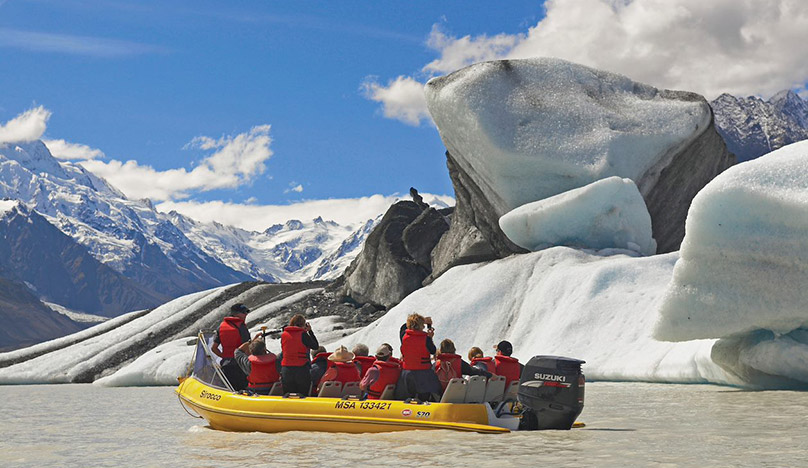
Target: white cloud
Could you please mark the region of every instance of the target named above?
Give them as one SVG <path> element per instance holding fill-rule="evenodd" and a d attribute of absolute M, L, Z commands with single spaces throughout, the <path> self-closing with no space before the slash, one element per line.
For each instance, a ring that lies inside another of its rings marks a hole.
<path fill-rule="evenodd" d="M 475 37 L 467 36 L 457 39 L 447 35 L 435 24 L 430 34 L 427 45 L 434 50 L 439 51 L 441 56 L 437 59 L 423 67 L 424 72 L 441 74 L 451 72 L 477 62 L 493 60 L 503 57 L 509 51 L 520 41 L 524 39 L 524 35 L 515 35 L 501 34 L 491 37 L 484 35 Z"/>
<path fill-rule="evenodd" d="M 40 138 L 44 133 L 47 127 L 47 122 L 51 115 L 51 112 L 42 106 L 40 106 L 24 112 L 0 127 L 0 144 L 5 143 L 34 141 Z"/>
<path fill-rule="evenodd" d="M 390 205 L 401 199 L 410 200 L 409 196 L 389 195 L 391 196 L 373 195 L 373 196 L 350 199 L 334 199 L 302 201 L 286 205 L 262 205 L 231 203 L 219 201 L 203 202 L 189 201 L 177 202 L 167 201 L 156 206 L 159 211 L 166 212 L 174 210 L 202 222 L 217 222 L 254 231 L 262 231 L 274 224 L 284 223 L 291 219 L 310 220 L 320 216 L 324 219 L 334 221 L 342 225 L 352 225 L 364 222 L 386 212 Z M 422 193 L 425 202 L 432 203 L 438 200 L 445 205 L 454 205 L 454 198 L 444 195 L 434 195 Z"/>
<path fill-rule="evenodd" d="M 38 52 L 50 52 L 108 58 L 155 53 L 165 53 L 169 50 L 163 47 L 122 40 L 94 37 L 26 31 L 0 27 L 0 47 L 14 48 Z"/>
<path fill-rule="evenodd" d="M 288 193 L 293 192 L 300 193 L 304 191 L 302 184 L 295 184 L 295 182 L 291 182 L 289 188 L 285 190 L 284 189 L 284 193 Z"/>
<path fill-rule="evenodd" d="M 388 82 L 386 86 L 378 83 L 373 78 L 369 78 L 363 83 L 362 88 L 367 98 L 382 104 L 382 110 L 385 117 L 398 120 L 413 126 L 418 126 L 423 121 L 431 121 L 423 91 L 424 84 L 411 77 L 400 76 Z"/>
<path fill-rule="evenodd" d="M 130 198 L 148 198 L 154 201 L 176 200 L 186 198 L 193 192 L 202 192 L 216 189 L 235 188 L 250 182 L 266 170 L 265 163 L 272 155 L 269 125 L 255 126 L 248 132 L 234 136 L 226 136 L 217 140 L 207 137 L 196 137 L 187 147 L 216 151 L 204 159 L 194 168 L 190 170 L 182 168 L 161 171 L 133 160 L 125 162 L 113 160 L 107 162 L 94 160 L 80 162 L 86 169 L 104 178 Z"/>
<path fill-rule="evenodd" d="M 48 148 L 52 155 L 58 159 L 67 160 L 90 160 L 105 157 L 104 153 L 98 149 L 92 148 L 86 145 L 68 142 L 62 139 L 56 139 L 54 140 L 45 140 L 43 141 Z"/>
<path fill-rule="evenodd" d="M 527 31 L 511 35 L 451 37 L 434 26 L 426 43 L 438 52 L 438 58 L 424 66 L 418 74 L 445 74 L 476 62 L 501 58 L 555 57 L 626 75 L 632 79 L 661 88 L 693 91 L 712 99 L 725 92 L 737 95 L 759 95 L 767 97 L 782 89 L 803 88 L 808 78 L 808 31 L 808 2 L 792 0 L 548 0 L 545 4 L 546 16 Z M 402 97 L 401 84 L 415 82 L 415 77 L 400 76 L 385 86 L 376 84 L 370 98 L 384 105 L 384 116 L 415 124 L 429 117 L 394 111 Z"/>

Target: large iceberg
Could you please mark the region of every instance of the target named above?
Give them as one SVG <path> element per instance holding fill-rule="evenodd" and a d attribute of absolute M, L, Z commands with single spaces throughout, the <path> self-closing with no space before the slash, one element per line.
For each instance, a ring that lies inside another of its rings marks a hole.
<path fill-rule="evenodd" d="M 804 387 L 808 377 L 808 268 L 808 141 L 789 145 L 758 159 L 735 166 L 718 177 L 697 195 L 689 212 L 681 256 L 674 269 L 673 278 L 660 309 L 660 319 L 654 333 L 660 339 L 681 341 L 704 338 L 721 338 L 712 349 L 712 360 L 751 385 L 766 387 Z"/>
<path fill-rule="evenodd" d="M 433 253 L 434 277 L 456 264 L 503 257 L 523 251 L 506 238 L 497 223 L 501 216 L 521 205 L 544 199 L 612 176 L 633 179 L 644 199 L 652 220 L 653 236 L 660 252 L 676 251 L 684 235 L 684 222 L 691 199 L 707 182 L 735 161 L 713 126 L 712 113 L 706 100 L 697 94 L 680 91 L 660 90 L 619 75 L 552 58 L 482 62 L 429 81 L 424 89 L 429 109 L 447 149 L 446 158 L 458 202 L 451 228 Z"/>
<path fill-rule="evenodd" d="M 758 159 L 740 164 L 721 174 L 696 196 L 689 212 L 686 225 L 686 234 L 672 281 L 661 309 L 661 320 L 656 329 L 657 336 L 663 339 L 679 341 L 702 338 L 720 338 L 763 329 L 783 334 L 808 325 L 808 184 L 808 141 L 787 146 Z"/>
<path fill-rule="evenodd" d="M 609 177 L 549 198 L 526 204 L 507 213 L 500 218 L 499 223 L 506 236 L 516 244 L 528 250 L 535 251 L 557 245 L 598 249 L 617 248 L 633 250 L 644 255 L 653 255 L 656 251 L 656 243 L 652 237 L 651 219 L 643 199 L 633 181 L 627 178 Z"/>

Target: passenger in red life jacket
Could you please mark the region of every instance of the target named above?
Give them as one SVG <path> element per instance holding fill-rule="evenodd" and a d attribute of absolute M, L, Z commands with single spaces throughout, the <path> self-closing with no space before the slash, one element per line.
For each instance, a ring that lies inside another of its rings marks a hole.
<path fill-rule="evenodd" d="M 444 391 L 451 378 L 458 378 L 464 375 L 482 375 L 486 377 L 491 377 L 490 373 L 484 370 L 473 367 L 463 360 L 460 355 L 455 354 L 456 350 L 454 343 L 449 339 L 445 339 L 440 343 L 439 352 L 436 357 L 435 370 Z"/>
<path fill-rule="evenodd" d="M 249 309 L 243 304 L 239 303 L 230 307 L 230 315 L 224 318 L 217 331 L 211 351 L 221 358 L 221 367 L 225 376 L 236 391 L 247 389 L 247 379 L 245 374 L 234 359 L 235 350 L 243 343 L 250 341 L 249 331 L 245 323 Z"/>
<path fill-rule="evenodd" d="M 504 340 L 495 345 L 496 354 L 494 358 L 496 365 L 496 374 L 506 377 L 506 385 L 509 385 L 513 381 L 519 381 L 521 377 L 521 373 L 524 367 L 516 358 L 511 357 L 513 348 L 510 342 Z"/>
<path fill-rule="evenodd" d="M 281 374 L 284 393 L 293 393 L 308 396 L 311 385 L 311 380 L 309 350 L 318 348 L 319 344 L 310 326 L 303 315 L 297 314 L 290 319 L 290 326 L 284 327 L 281 337 L 282 359 L 282 367 Z"/>
<path fill-rule="evenodd" d="M 476 368 L 480 370 L 483 370 L 491 374 L 496 374 L 496 364 L 493 357 L 484 357 L 483 351 L 478 347 L 472 347 L 469 351 L 468 356 L 471 362 L 471 366 Z"/>
<path fill-rule="evenodd" d="M 360 372 L 360 378 L 364 377 L 366 373 L 374 363 L 377 358 L 368 356 L 369 352 L 368 346 L 364 344 L 360 343 L 355 345 L 352 351 L 354 354 L 354 361 L 358 368 Z"/>
<path fill-rule="evenodd" d="M 433 342 L 434 331 L 431 318 L 422 316 L 418 314 L 413 314 L 407 317 L 406 328 L 401 330 L 401 336 L 402 372 L 396 388 L 397 399 L 403 399 L 416 397 L 423 401 L 439 401 L 442 390 L 440 383 L 432 365 L 431 356 L 438 352 Z M 428 325 L 428 331 L 423 331 L 424 325 Z"/>
<path fill-rule="evenodd" d="M 329 361 L 327 360 L 331 353 L 327 352 L 323 346 L 319 346 L 316 350 L 312 350 L 311 353 L 312 360 L 310 372 L 311 376 L 312 388 L 318 388 L 321 379 L 329 366 Z"/>
<path fill-rule="evenodd" d="M 266 349 L 265 342 L 261 334 L 249 341 L 244 343 L 234 352 L 234 358 L 243 372 L 247 375 L 248 385 L 248 389 L 257 394 L 268 395 L 274 383 L 280 381 L 279 366 L 276 355 L 270 352 Z"/>
<path fill-rule="evenodd" d="M 359 371 L 356 365 L 353 361 L 355 355 L 345 347 L 340 345 L 327 359 L 334 365 L 327 369 L 320 382 L 320 387 L 324 382 L 331 381 L 340 381 L 344 387 L 346 383 L 361 381 Z M 321 388 L 317 388 L 318 394 Z"/>
<path fill-rule="evenodd" d="M 375 356 L 375 361 L 363 378 L 360 383 L 360 387 L 367 395 L 367 399 L 379 399 L 386 386 L 391 384 L 395 385 L 399 378 L 401 369 L 399 363 L 390 361 L 392 352 L 391 346 L 384 344 L 377 349 Z"/>

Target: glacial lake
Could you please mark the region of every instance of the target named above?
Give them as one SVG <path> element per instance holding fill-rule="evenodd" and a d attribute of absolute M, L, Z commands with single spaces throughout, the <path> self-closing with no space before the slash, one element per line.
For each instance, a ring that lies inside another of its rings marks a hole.
<path fill-rule="evenodd" d="M 587 423 L 585 428 L 568 431 L 519 432 L 501 435 L 486 435 L 444 431 L 418 431 L 361 435 L 293 432 L 280 434 L 228 433 L 209 429 L 203 420 L 191 418 L 181 407 L 172 387 L 110 388 L 87 385 L 1 386 L 0 391 L 4 420 L 0 428 L 0 467 L 80 466 L 204 467 L 299 466 L 305 467 L 450 466 L 466 467 L 583 466 L 614 467 L 639 466 L 808 466 L 808 392 L 774 391 L 756 392 L 716 386 L 594 382 L 587 383 L 585 409 L 579 420 Z"/>

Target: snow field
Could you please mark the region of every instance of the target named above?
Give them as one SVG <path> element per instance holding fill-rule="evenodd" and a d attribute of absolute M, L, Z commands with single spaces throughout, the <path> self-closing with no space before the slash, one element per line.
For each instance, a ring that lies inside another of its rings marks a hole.
<path fill-rule="evenodd" d="M 489 355 L 494 355 L 494 345 L 505 338 L 514 345 L 514 355 L 524 362 L 534 355 L 561 355 L 586 360 L 584 370 L 588 378 L 598 380 L 709 383 L 741 385 L 742 381 L 729 375 L 710 359 L 710 353 L 714 340 L 698 340 L 681 343 L 661 342 L 652 337 L 653 326 L 658 318 L 658 306 L 677 259 L 677 253 L 637 258 L 614 251 L 588 252 L 562 247 L 555 247 L 543 251 L 515 256 L 489 263 L 454 267 L 428 286 L 414 292 L 380 319 L 357 333 L 328 344 L 329 348 L 342 344 L 349 346 L 362 341 L 372 349 L 385 341 L 398 348 L 398 330 L 411 312 L 434 317 L 436 346 L 444 338 L 452 339 L 461 355 L 465 355 L 470 347 L 479 346 Z"/>

